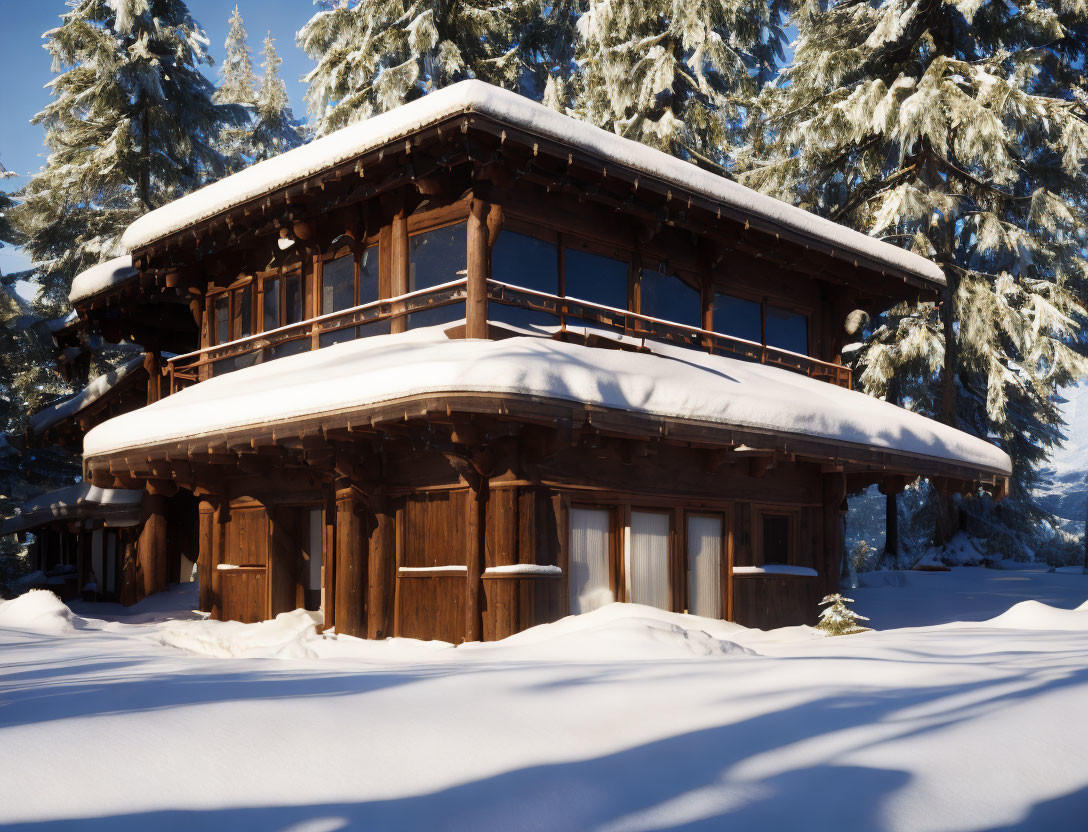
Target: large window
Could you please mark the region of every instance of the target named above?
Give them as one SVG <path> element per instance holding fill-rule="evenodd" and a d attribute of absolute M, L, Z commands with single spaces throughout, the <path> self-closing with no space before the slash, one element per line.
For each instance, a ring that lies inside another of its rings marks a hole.
<path fill-rule="evenodd" d="M 702 321 L 700 292 L 676 276 L 654 269 L 647 268 L 642 271 L 640 286 L 640 314 L 694 327 L 702 327 Z"/>
<path fill-rule="evenodd" d="M 762 305 L 758 302 L 716 292 L 714 300 L 713 321 L 714 331 L 723 334 L 762 344 Z"/>
<path fill-rule="evenodd" d="M 722 589 L 721 579 L 723 560 L 723 520 L 720 514 L 688 514 L 686 534 L 688 566 L 688 607 L 691 614 L 712 618 L 723 618 Z"/>
<path fill-rule="evenodd" d="M 631 514 L 626 556 L 627 600 L 633 603 L 643 604 L 666 610 L 672 609 L 669 575 L 670 531 L 670 518 L 669 513 L 639 510 L 633 510 Z"/>
<path fill-rule="evenodd" d="M 213 333 L 215 344 L 222 344 L 253 335 L 253 284 L 248 283 L 213 296 Z"/>
<path fill-rule="evenodd" d="M 494 280 L 553 295 L 559 295 L 558 247 L 555 243 L 504 229 L 499 235 L 493 248 L 491 273 Z M 489 320 L 521 327 L 557 325 L 558 317 L 549 313 L 520 308 L 497 303 L 490 303 L 488 311 Z"/>
<path fill-rule="evenodd" d="M 805 355 L 809 353 L 808 340 L 808 319 L 806 315 L 768 303 L 741 298 L 717 292 L 714 299 L 713 326 L 715 331 L 730 336 Z"/>
<path fill-rule="evenodd" d="M 266 332 L 303 321 L 301 275 L 296 272 L 291 274 L 268 276 L 262 280 L 262 330 Z M 271 357 L 276 358 L 307 351 L 310 347 L 310 341 L 308 336 L 281 342 L 270 348 Z"/>
<path fill-rule="evenodd" d="M 571 508 L 570 515 L 569 584 L 570 594 L 570 613 L 575 614 L 590 612 L 615 600 L 611 586 L 611 554 L 612 512 L 606 509 L 584 508 Z"/>
<path fill-rule="evenodd" d="M 628 309 L 628 266 L 627 262 L 602 255 L 567 247 L 565 251 L 564 270 L 565 296 L 619 309 Z"/>
<path fill-rule="evenodd" d="M 792 311 L 768 304 L 766 316 L 766 340 L 768 346 L 807 355 L 809 351 L 808 344 L 808 321 L 806 316 Z"/>
<path fill-rule="evenodd" d="M 447 283 L 465 277 L 466 273 L 467 242 L 466 223 L 461 223 L 413 235 L 409 240 L 409 293 Z M 465 318 L 465 307 L 462 302 L 448 306 L 414 312 L 407 317 L 409 328 L 435 325 Z"/>
<path fill-rule="evenodd" d="M 324 315 L 377 301 L 379 294 L 379 250 L 377 246 L 369 246 L 358 259 L 350 251 L 321 263 L 320 315 Z M 365 336 L 389 333 L 388 321 L 324 332 L 319 338 L 322 347 Z"/>

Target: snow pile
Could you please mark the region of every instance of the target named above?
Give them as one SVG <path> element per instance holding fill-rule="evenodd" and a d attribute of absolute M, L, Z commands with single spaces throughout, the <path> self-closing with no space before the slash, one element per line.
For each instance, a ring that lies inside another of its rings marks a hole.
<path fill-rule="evenodd" d="M 310 646 L 322 638 L 317 632 L 317 627 L 321 622 L 321 614 L 300 610 L 278 614 L 275 619 L 253 624 L 244 624 L 239 622 L 210 620 L 173 622 L 162 626 L 158 634 L 161 643 L 199 655 L 218 658 L 269 657 L 290 659 L 313 658 L 318 654 Z"/>
<path fill-rule="evenodd" d="M 190 440 L 219 431 L 287 422 L 320 414 L 335 414 L 422 395 L 495 393 L 595 405 L 626 411 L 832 442 L 963 463 L 1007 476 L 1012 467 L 1008 456 L 994 445 L 884 401 L 780 368 L 654 343 L 650 354 L 585 347 L 543 337 L 519 336 L 497 341 L 446 338 L 444 325 L 396 334 L 373 336 L 246 368 L 201 382 L 146 407 L 102 423 L 86 434 L 84 445 L 85 458 L 172 441 Z"/>
<path fill-rule="evenodd" d="M 539 625 L 494 643 L 470 646 L 474 650 L 485 651 L 491 654 L 502 652 L 518 660 L 594 661 L 671 660 L 698 657 L 752 656 L 757 654 L 722 636 L 747 632 L 746 628 L 722 621 L 663 611 L 645 605 L 612 603 L 586 614 L 569 616 L 554 623 Z"/>
<path fill-rule="evenodd" d="M 139 272 L 133 267 L 131 255 L 126 254 L 98 264 L 78 274 L 73 280 L 69 296 L 70 302 L 74 304 L 97 294 L 137 276 Z"/>
<path fill-rule="evenodd" d="M 939 284 L 946 282 L 938 265 L 907 250 L 873 238 L 709 172 L 660 151 L 570 117 L 520 95 L 476 80 L 462 81 L 387 112 L 373 116 L 207 186 L 140 217 L 124 233 L 120 244 L 131 252 L 228 209 L 354 159 L 421 128 L 459 114 L 475 112 L 576 147 L 611 163 L 622 165 L 729 206 L 752 217 L 754 225 L 767 231 L 819 241 Z"/>
<path fill-rule="evenodd" d="M 41 589 L 32 589 L 25 593 L 7 602 L 0 602 L 0 628 L 14 628 L 54 635 L 62 635 L 73 631 L 82 620 L 75 616 L 65 604 L 52 591 Z"/>
<path fill-rule="evenodd" d="M 963 531 L 958 531 L 943 548 L 933 547 L 929 548 L 921 559 L 917 562 L 916 566 L 977 566 L 990 559 L 990 555 L 978 548 L 979 541 L 975 538 Z"/>
<path fill-rule="evenodd" d="M 1088 630 L 1088 602 L 1072 610 L 1057 608 L 1037 601 L 1027 600 L 1016 604 L 1006 612 L 988 621 L 983 622 L 982 626 L 1002 629 L 1063 631 L 1068 630 Z"/>

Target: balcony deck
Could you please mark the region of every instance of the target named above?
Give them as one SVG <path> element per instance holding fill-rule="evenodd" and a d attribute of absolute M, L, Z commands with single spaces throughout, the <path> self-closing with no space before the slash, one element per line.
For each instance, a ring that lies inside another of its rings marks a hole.
<path fill-rule="evenodd" d="M 370 335 L 388 331 L 392 322 L 412 314 L 465 302 L 468 297 L 468 278 L 342 310 L 168 359 L 167 371 L 171 393 L 215 375 L 282 357 L 365 336 L 360 330 L 370 328 Z M 565 338 L 577 333 L 578 326 L 600 328 L 632 338 L 664 342 L 710 353 L 783 368 L 848 389 L 852 387 L 852 373 L 847 367 L 723 334 L 573 298 L 549 294 L 489 279 L 486 283 L 486 302 L 548 316 L 556 324 L 540 330 L 543 336 L 551 328 L 553 337 Z"/>

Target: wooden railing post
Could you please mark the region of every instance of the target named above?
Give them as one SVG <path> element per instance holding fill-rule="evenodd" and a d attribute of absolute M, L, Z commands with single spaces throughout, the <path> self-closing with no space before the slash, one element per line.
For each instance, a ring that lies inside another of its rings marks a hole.
<path fill-rule="evenodd" d="M 466 310 L 466 338 L 483 339 L 487 337 L 487 285 L 489 266 L 488 247 L 489 233 L 487 225 L 487 218 L 490 211 L 490 204 L 473 197 L 467 224 L 467 287 Z"/>
<path fill-rule="evenodd" d="M 410 253 L 406 210 L 400 206 L 392 216 L 391 229 L 390 290 L 394 298 L 409 292 Z M 407 328 L 407 315 L 392 318 L 390 332 L 395 333 L 404 332 Z"/>

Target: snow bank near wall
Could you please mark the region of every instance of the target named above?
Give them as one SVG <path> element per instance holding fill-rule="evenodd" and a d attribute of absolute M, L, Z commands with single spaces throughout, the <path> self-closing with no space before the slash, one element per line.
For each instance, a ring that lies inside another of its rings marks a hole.
<path fill-rule="evenodd" d="M 538 397 L 721 425 L 831 441 L 952 461 L 1007 475 L 1012 468 L 1008 455 L 989 443 L 886 402 L 787 370 L 662 344 L 649 344 L 654 354 L 591 348 L 541 337 L 521 336 L 498 341 L 447 339 L 441 326 L 361 339 L 239 370 L 198 384 L 141 409 L 110 420 L 92 429 L 84 438 L 84 458 L 166 442 L 190 439 L 220 431 L 286 422 L 303 417 L 349 412 L 371 405 L 424 394 L 493 393 Z"/>
<path fill-rule="evenodd" d="M 316 657 L 317 653 L 311 646 L 321 639 L 316 630 L 321 620 L 320 615 L 301 610 L 278 614 L 275 619 L 253 624 L 245 624 L 234 621 L 217 621 L 213 620 L 174 622 L 164 625 L 159 633 L 160 643 L 197 654 L 216 658 L 269 657 L 296 659 Z"/>
<path fill-rule="evenodd" d="M 62 635 L 73 631 L 77 624 L 81 622 L 59 598 L 51 591 L 40 589 L 33 589 L 9 601 L 0 602 L 0 628 L 8 627 L 28 630 L 53 635 Z"/>
<path fill-rule="evenodd" d="M 662 152 L 562 114 L 522 96 L 476 80 L 467 80 L 437 91 L 415 101 L 340 130 L 212 184 L 141 217 L 126 230 L 120 244 L 130 252 L 226 210 L 350 160 L 419 129 L 462 113 L 481 113 L 532 133 L 568 144 L 613 163 L 623 165 L 731 207 L 780 228 L 842 248 L 942 285 L 946 279 L 938 266 L 921 256 L 865 235 L 711 173 Z"/>

